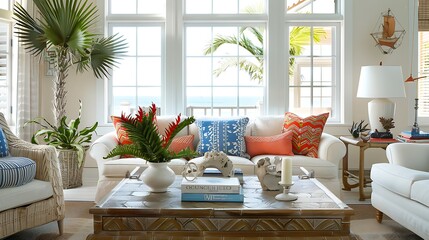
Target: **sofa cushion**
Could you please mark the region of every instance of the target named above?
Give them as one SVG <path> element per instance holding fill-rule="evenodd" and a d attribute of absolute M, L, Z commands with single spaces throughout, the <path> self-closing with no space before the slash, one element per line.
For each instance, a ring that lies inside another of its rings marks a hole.
<path fill-rule="evenodd" d="M 169 150 L 174 152 L 177 153 L 187 148 L 191 149 L 189 150 L 194 150 L 193 142 L 194 140 L 194 135 L 188 135 L 184 136 L 175 136 L 172 141 L 169 147 Z"/>
<path fill-rule="evenodd" d="M 245 136 L 245 140 L 247 152 L 251 157 L 264 154 L 281 155 L 286 155 L 293 156 L 292 147 L 292 131 L 285 131 L 287 132 L 272 136 Z"/>
<path fill-rule="evenodd" d="M 253 122 L 249 124 L 251 127 L 251 133 L 249 133 L 253 136 L 271 136 L 281 134 L 283 131 L 284 120 L 284 116 L 280 115 L 275 115 L 277 116 L 262 116 L 258 117 L 252 121 Z"/>
<path fill-rule="evenodd" d="M 318 148 L 321 136 L 326 122 L 329 116 L 329 113 L 325 113 L 318 115 L 314 115 L 304 118 L 302 118 L 290 112 L 286 112 L 285 115 L 284 126 L 284 130 L 289 130 L 293 132 L 292 145 L 293 143 L 293 151 L 295 154 L 304 155 L 311 157 L 318 158 Z"/>
<path fill-rule="evenodd" d="M 402 166 L 386 163 L 377 163 L 372 165 L 371 172 L 371 179 L 378 184 L 389 190 L 393 192 L 401 195 L 405 197 L 410 198 L 411 194 L 411 188 L 414 182 L 422 180 L 429 180 L 429 172 L 426 172 L 409 169 Z"/>
<path fill-rule="evenodd" d="M 429 193 L 428 188 L 429 184 L 429 180 L 422 180 L 414 182 L 411 188 L 411 199 L 421 203 L 428 207 L 429 207 Z"/>
<path fill-rule="evenodd" d="M 289 156 L 283 155 L 285 156 L 273 155 L 260 155 L 252 158 L 251 160 L 256 166 L 258 161 L 262 158 L 269 157 L 272 162 L 275 156 L 286 157 L 292 159 L 292 164 L 293 168 L 292 175 L 302 175 L 303 173 L 299 167 L 304 167 L 308 171 L 313 170 L 316 178 L 329 179 L 338 179 L 338 166 L 331 162 L 326 160 L 305 156 L 299 155 Z"/>
<path fill-rule="evenodd" d="M 6 137 L 2 128 L 0 128 L 0 157 L 4 157 L 9 156 L 9 152 L 8 145 Z"/>
<path fill-rule="evenodd" d="M 236 169 L 238 168 L 241 169 L 244 175 L 255 175 L 255 166 L 253 162 L 246 158 L 241 157 L 237 156 L 228 156 L 228 158 L 232 161 L 233 165 L 233 168 Z M 198 165 L 200 165 L 204 159 L 204 157 L 198 157 L 189 161 L 189 162 L 193 162 Z"/>
<path fill-rule="evenodd" d="M 26 205 L 46 199 L 53 196 L 53 190 L 51 182 L 42 181 L 35 179 L 34 180 L 24 185 L 10 188 L 0 189 L 0 212 L 4 210 Z"/>
<path fill-rule="evenodd" d="M 226 119 L 200 119 L 196 120 L 196 125 L 198 126 L 199 132 L 200 143 L 198 144 L 197 151 L 201 154 L 211 151 L 222 151 L 228 155 L 234 156 L 247 157 L 245 142 L 244 137 L 249 118 L 245 117 L 244 118 Z"/>
<path fill-rule="evenodd" d="M 22 157 L 4 157 L 0 159 L 0 188 L 4 188 L 20 186 L 26 184 L 30 182 L 34 179 L 36 172 L 36 163 L 32 160 L 28 158 Z"/>

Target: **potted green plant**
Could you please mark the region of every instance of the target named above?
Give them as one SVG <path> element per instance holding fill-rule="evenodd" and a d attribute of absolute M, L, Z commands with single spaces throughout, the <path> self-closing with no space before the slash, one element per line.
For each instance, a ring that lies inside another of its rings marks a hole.
<path fill-rule="evenodd" d="M 152 192 L 165 192 L 169 186 L 173 183 L 175 176 L 174 172 L 169 168 L 167 164 L 171 159 L 178 158 L 187 158 L 196 156 L 197 153 L 187 148 L 176 153 L 168 149 L 173 139 L 181 130 L 195 121 L 194 117 L 189 117 L 182 120 L 180 113 L 177 117 L 175 121 L 170 123 L 168 127 L 163 134 L 159 133 L 155 118 L 157 109 L 154 103 L 149 108 L 149 112 L 145 112 L 140 106 L 135 116 L 129 115 L 121 114 L 120 121 L 121 127 L 123 127 L 132 144 L 120 145 L 116 146 L 105 158 L 109 158 L 120 155 L 130 155 L 147 160 L 149 166 L 143 173 L 141 178 L 151 189 Z"/>
<path fill-rule="evenodd" d="M 114 67 L 120 54 L 124 53 L 126 46 L 123 38 L 116 35 L 107 37 L 101 37 L 91 32 L 95 27 L 98 15 L 96 6 L 86 0 L 33 0 L 40 17 L 34 18 L 17 2 L 14 6 L 14 19 L 16 23 L 15 29 L 19 39 L 29 53 L 35 56 L 42 56 L 46 57 L 48 61 L 54 65 L 54 71 L 53 88 L 54 92 L 53 113 L 56 125 L 59 125 L 66 113 L 65 109 L 66 105 L 66 81 L 70 67 L 76 66 L 77 71 L 82 72 L 92 68 L 94 75 L 98 78 L 107 77 L 111 68 Z"/>
<path fill-rule="evenodd" d="M 44 142 L 49 145 L 54 146 L 57 150 L 58 157 L 60 162 L 60 167 L 62 175 L 63 184 L 63 188 L 67 189 L 82 186 L 82 175 L 85 156 L 85 152 L 91 142 L 92 136 L 98 126 L 98 122 L 91 126 L 79 130 L 81 119 L 82 102 L 79 100 L 80 105 L 78 117 L 67 122 L 67 117 L 65 116 L 62 118 L 58 126 L 52 124 L 44 118 L 40 117 L 30 121 L 26 122 L 26 124 L 38 124 L 41 128 L 32 137 L 32 143 L 39 144 L 38 138 L 42 138 Z"/>

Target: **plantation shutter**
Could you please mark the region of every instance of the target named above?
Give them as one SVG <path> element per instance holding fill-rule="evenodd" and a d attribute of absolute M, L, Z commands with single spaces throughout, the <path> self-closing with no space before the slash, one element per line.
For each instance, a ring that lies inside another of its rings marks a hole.
<path fill-rule="evenodd" d="M 0 21 L 0 111 L 6 115 L 10 112 L 8 110 L 9 102 L 8 104 L 9 94 L 9 78 L 8 74 L 9 50 L 9 24 L 4 22 Z"/>
<path fill-rule="evenodd" d="M 429 78 L 428 80 L 429 74 L 429 32 L 419 31 L 418 38 L 418 45 L 419 43 L 418 50 L 418 70 L 419 76 L 428 76 L 418 80 L 418 90 L 419 106 L 418 113 L 419 117 L 429 117 Z"/>
<path fill-rule="evenodd" d="M 429 0 L 419 0 L 418 17 L 418 27 L 419 31 L 429 31 Z"/>

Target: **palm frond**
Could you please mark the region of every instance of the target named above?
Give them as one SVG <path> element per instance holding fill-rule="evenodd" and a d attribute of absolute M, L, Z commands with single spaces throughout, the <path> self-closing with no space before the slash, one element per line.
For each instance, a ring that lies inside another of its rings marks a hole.
<path fill-rule="evenodd" d="M 115 34 L 115 35 L 105 38 L 96 39 L 92 46 L 92 47 L 89 51 L 89 55 L 82 58 L 78 65 L 78 70 L 86 69 L 89 63 L 96 77 L 100 78 L 104 76 L 109 76 L 109 70 L 116 66 L 117 60 L 121 54 L 125 53 L 127 45 L 124 38 Z"/>
<path fill-rule="evenodd" d="M 21 43 L 22 42 L 26 50 L 32 54 L 36 56 L 43 52 L 47 45 L 47 40 L 44 36 L 44 32 L 42 28 L 28 13 L 19 3 L 15 3 L 14 8 L 14 15 L 13 19 L 16 21 L 15 32 L 18 36 Z"/>

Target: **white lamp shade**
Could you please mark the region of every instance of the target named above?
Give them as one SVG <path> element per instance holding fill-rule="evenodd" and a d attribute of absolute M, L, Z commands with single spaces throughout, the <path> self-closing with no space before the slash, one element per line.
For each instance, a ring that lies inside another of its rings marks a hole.
<path fill-rule="evenodd" d="M 362 66 L 360 76 L 357 94 L 357 98 L 388 98 L 405 97 L 405 91 L 403 79 L 403 75 L 401 66 Z"/>

